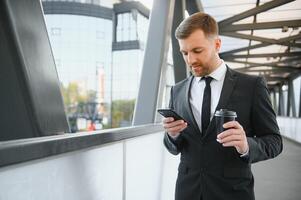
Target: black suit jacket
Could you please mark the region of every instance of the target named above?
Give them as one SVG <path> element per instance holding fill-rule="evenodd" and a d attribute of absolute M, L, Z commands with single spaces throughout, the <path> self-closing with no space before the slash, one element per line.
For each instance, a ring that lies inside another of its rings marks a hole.
<path fill-rule="evenodd" d="M 282 140 L 276 120 L 276 117 L 271 105 L 268 91 L 265 82 L 263 78 L 243 74 L 227 68 L 227 70 L 219 102 L 216 109 L 226 109 L 235 111 L 237 114 L 237 120 L 243 127 L 246 133 L 249 146 L 249 155 L 243 158 L 239 155 L 234 147 L 224 147 L 216 141 L 216 135 L 215 118 L 212 119 L 206 133 L 201 133 L 194 118 L 189 100 L 191 83 L 194 77 L 192 76 L 173 86 L 170 99 L 170 107 L 182 116 L 187 121 L 189 125 L 176 140 L 172 140 L 166 133 L 164 139 L 164 143 L 169 152 L 175 155 L 181 153 L 180 163 L 178 169 L 178 176 L 176 185 L 175 200 L 251 200 L 255 199 L 254 194 L 254 181 L 251 169 L 251 163 L 272 158 L 281 153 L 282 149 Z"/>

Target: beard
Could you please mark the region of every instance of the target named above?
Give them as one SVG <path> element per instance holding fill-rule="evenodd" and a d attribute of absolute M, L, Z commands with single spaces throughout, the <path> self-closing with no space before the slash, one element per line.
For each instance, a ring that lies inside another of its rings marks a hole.
<path fill-rule="evenodd" d="M 195 67 L 189 66 L 190 72 L 196 77 L 202 77 L 210 74 L 210 70 L 208 68 L 200 66 Z"/>

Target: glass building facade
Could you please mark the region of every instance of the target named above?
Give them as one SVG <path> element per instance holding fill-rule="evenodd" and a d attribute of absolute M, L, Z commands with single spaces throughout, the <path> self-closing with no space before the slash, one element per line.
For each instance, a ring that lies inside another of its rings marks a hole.
<path fill-rule="evenodd" d="M 139 80 L 141 69 L 143 58 L 143 50 L 137 49 L 139 50 L 129 50 L 117 51 L 113 52 L 113 68 L 112 75 L 113 73 L 112 92 L 112 99 L 115 100 L 128 99 L 128 100 L 136 98 L 139 86 Z"/>
<path fill-rule="evenodd" d="M 148 25 L 148 19 L 137 11 L 138 10 L 133 10 L 130 12 L 122 13 L 117 15 L 117 23 L 116 30 L 117 28 L 116 37 L 117 42 L 138 40 L 142 42 L 146 41 L 147 32 L 146 32 Z"/>
<path fill-rule="evenodd" d="M 74 131 L 81 130 L 93 130 L 97 129 L 123 126 L 127 126 L 131 124 L 133 109 L 139 86 L 141 68 L 143 63 L 144 49 L 147 35 L 149 11 L 141 3 L 135 2 L 121 2 L 112 0 L 100 1 L 99 0 L 49 1 L 43 0 L 43 4 L 45 20 L 61 86 L 66 110 L 71 126 L 75 126 Z M 120 109 L 120 101 L 127 101 L 122 103 L 124 107 L 131 106 L 130 111 L 126 115 L 120 111 L 115 109 Z M 95 126 L 89 128 L 90 122 L 97 122 Z M 115 105 L 113 101 L 118 101 Z"/>
<path fill-rule="evenodd" d="M 93 17 L 70 15 L 60 15 L 57 14 L 53 15 L 47 15 L 45 17 L 53 53 L 55 60 L 60 81 L 66 86 L 72 82 L 78 83 L 85 91 L 90 90 L 99 91 L 98 100 L 100 102 L 104 101 L 106 102 L 110 101 L 110 80 L 112 57 L 111 47 L 112 33 L 112 21 Z M 103 91 L 100 91 L 101 78 L 104 78 L 104 95 L 102 96 Z M 104 77 L 100 77 L 101 74 Z"/>
<path fill-rule="evenodd" d="M 146 31 L 148 28 L 148 19 L 136 10 L 132 10 L 131 12 L 127 12 L 119 14 L 117 14 L 116 31 L 116 39 L 115 44 L 121 48 L 113 49 L 113 66 L 112 75 L 113 79 L 112 94 L 112 100 L 129 99 L 136 100 L 138 89 L 141 69 L 143 62 L 144 50 L 147 33 Z"/>

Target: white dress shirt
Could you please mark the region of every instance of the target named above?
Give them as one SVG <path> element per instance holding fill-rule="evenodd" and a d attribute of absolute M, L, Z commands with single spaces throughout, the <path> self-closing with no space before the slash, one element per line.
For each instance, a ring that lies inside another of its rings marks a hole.
<path fill-rule="evenodd" d="M 205 85 L 206 85 L 205 80 L 200 80 L 203 78 L 201 77 L 194 77 L 190 90 L 190 102 L 193 114 L 196 121 L 200 130 L 202 130 L 201 123 L 201 116 L 202 108 L 203 96 Z M 210 120 L 212 119 L 215 110 L 219 101 L 224 80 L 226 74 L 227 68 L 223 60 L 220 66 L 210 74 L 208 76 L 212 77 L 213 79 L 210 84 L 211 88 L 211 109 Z M 175 140 L 180 134 L 179 132 L 177 135 L 171 136 L 170 137 Z"/>
<path fill-rule="evenodd" d="M 202 80 L 202 77 L 195 77 L 193 80 L 191 87 L 190 94 L 190 102 L 193 114 L 196 121 L 200 130 L 202 130 L 201 124 L 202 112 L 203 95 L 205 86 L 206 86 L 205 80 Z M 214 115 L 215 110 L 219 101 L 227 69 L 226 65 L 225 64 L 223 60 L 221 64 L 221 65 L 210 74 L 208 76 L 212 77 L 213 78 L 210 84 L 211 88 L 211 106 L 210 121 Z"/>
<path fill-rule="evenodd" d="M 194 117 L 198 126 L 201 132 L 202 129 L 201 124 L 202 111 L 203 95 L 206 84 L 204 78 L 202 81 L 202 77 L 194 77 L 191 87 L 190 92 L 190 99 L 189 99 Z M 210 84 L 211 88 L 211 99 L 210 120 L 212 120 L 216 108 L 220 98 L 223 85 L 226 74 L 227 69 L 226 65 L 223 60 L 222 61 L 221 65 L 216 68 L 212 73 L 207 76 L 209 76 L 213 78 Z M 240 157 L 243 157 L 248 156 L 249 150 L 248 148 L 247 151 L 240 155 Z M 178 135 L 170 136 L 174 141 L 180 134 L 180 133 Z"/>

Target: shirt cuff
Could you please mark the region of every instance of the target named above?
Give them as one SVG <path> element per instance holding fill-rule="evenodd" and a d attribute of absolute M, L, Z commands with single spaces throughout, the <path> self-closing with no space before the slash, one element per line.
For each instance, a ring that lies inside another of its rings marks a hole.
<path fill-rule="evenodd" d="M 249 154 L 249 147 L 246 152 L 241 154 L 240 157 L 247 157 Z"/>
<path fill-rule="evenodd" d="M 180 133 L 178 133 L 174 136 L 171 136 L 171 135 L 167 133 L 169 137 L 171 140 L 176 141 L 177 138 L 179 137 Z"/>

